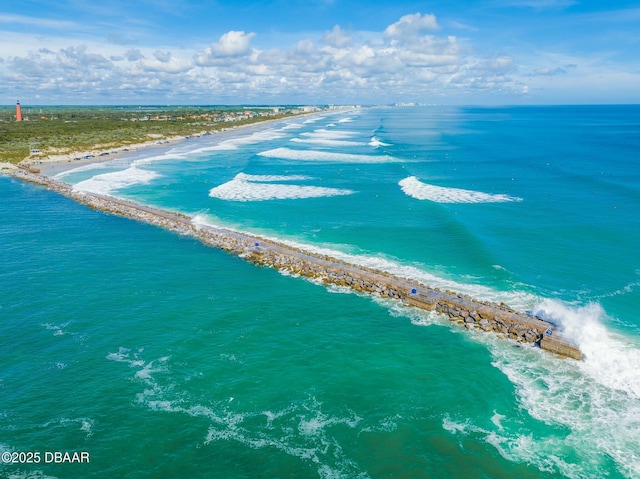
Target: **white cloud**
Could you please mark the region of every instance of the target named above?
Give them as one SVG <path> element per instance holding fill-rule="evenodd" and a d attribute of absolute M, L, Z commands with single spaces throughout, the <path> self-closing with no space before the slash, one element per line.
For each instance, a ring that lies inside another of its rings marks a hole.
<path fill-rule="evenodd" d="M 218 42 L 213 43 L 212 45 L 196 56 L 196 63 L 199 65 L 208 65 L 215 64 L 218 59 L 224 59 L 230 57 L 237 57 L 245 55 L 250 52 L 250 42 L 256 33 L 246 33 L 243 31 L 229 31 L 221 36 Z"/>
<path fill-rule="evenodd" d="M 85 69 L 109 69 L 113 65 L 111 61 L 102 55 L 94 53 L 88 53 L 86 46 L 82 45 L 77 47 L 72 46 L 61 50 L 56 54 L 56 59 L 59 64 L 65 68 L 76 69 L 84 68 Z"/>
<path fill-rule="evenodd" d="M 344 32 L 339 25 L 335 25 L 332 31 L 329 32 L 324 35 L 324 42 L 329 45 L 337 48 L 341 48 L 346 47 L 352 44 L 352 38 Z"/>
<path fill-rule="evenodd" d="M 390 37 L 399 39 L 412 38 L 426 31 L 439 29 L 435 15 L 431 14 L 427 14 L 423 15 L 418 13 L 402 16 L 400 20 L 387 27 L 385 34 Z"/>
<path fill-rule="evenodd" d="M 13 14 L 0 14 L 0 23 L 9 24 L 14 26 L 19 25 L 41 28 L 48 28 L 62 30 L 78 29 L 79 24 L 69 21 L 49 19 Z"/>
<path fill-rule="evenodd" d="M 129 61 L 137 61 L 145 58 L 141 51 L 138 49 L 129 49 L 124 53 L 124 57 Z"/>
<path fill-rule="evenodd" d="M 165 52 L 158 50 L 157 49 L 154 53 L 154 57 L 160 62 L 164 63 L 168 63 L 172 59 L 172 55 L 170 51 Z"/>
<path fill-rule="evenodd" d="M 131 47 L 95 42 L 75 42 L 59 37 L 47 37 L 46 42 L 38 42 L 34 37 L 18 50 L 11 50 L 0 32 L 0 83 L 7 98 L 26 98 L 25 91 L 53 101 L 71 101 L 76 98 L 91 101 L 160 101 L 220 103 L 254 102 L 379 103 L 398 101 L 476 101 L 478 91 L 499 95 L 517 97 L 527 90 L 530 96 L 542 92 L 553 74 L 555 80 L 570 77 L 574 85 L 578 74 L 599 75 L 598 67 L 603 61 L 592 61 L 592 68 L 585 68 L 582 59 L 538 54 L 525 58 L 479 51 L 469 40 L 441 34 L 435 15 L 418 13 L 404 16 L 379 32 L 346 31 L 337 25 L 323 34 L 297 39 L 288 47 L 260 49 L 250 44 L 256 34 L 230 30 L 208 46 L 197 49 L 182 49 L 160 45 Z M 622 70 L 617 77 L 627 84 L 635 77 L 624 76 Z"/>
<path fill-rule="evenodd" d="M 173 74 L 187 72 L 193 68 L 193 62 L 187 59 L 181 59 L 172 56 L 169 52 L 168 55 L 154 55 L 156 59 L 142 59 L 137 62 L 137 66 L 143 71 L 148 72 L 161 72 Z"/>

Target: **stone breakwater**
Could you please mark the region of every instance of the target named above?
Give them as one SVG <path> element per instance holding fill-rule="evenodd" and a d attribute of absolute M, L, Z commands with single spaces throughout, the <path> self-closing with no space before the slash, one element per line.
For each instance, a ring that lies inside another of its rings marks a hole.
<path fill-rule="evenodd" d="M 182 235 L 195 237 L 205 244 L 225 250 L 257 265 L 269 266 L 292 275 L 303 276 L 329 284 L 349 288 L 353 290 L 399 301 L 411 306 L 441 314 L 469 329 L 475 328 L 496 333 L 519 343 L 532 344 L 559 355 L 582 360 L 582 354 L 576 346 L 561 338 L 554 324 L 512 309 L 503 304 L 479 301 L 469 296 L 433 288 L 410 279 L 399 277 L 386 272 L 348 263 L 335 258 L 306 251 L 257 236 L 207 225 L 196 224 L 188 215 L 157 209 L 112 197 L 77 191 L 67 184 L 21 169 L 6 171 L 9 176 L 41 185 L 95 209 L 155 225 Z"/>

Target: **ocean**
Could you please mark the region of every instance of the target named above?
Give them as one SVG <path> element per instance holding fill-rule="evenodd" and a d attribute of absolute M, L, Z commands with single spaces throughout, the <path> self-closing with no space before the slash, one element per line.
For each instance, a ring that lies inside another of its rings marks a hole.
<path fill-rule="evenodd" d="M 502 302 L 552 321 L 586 354 L 582 363 L 475 330 L 469 331 L 435 314 L 261 267 L 162 229 L 93 210 L 37 186 L 0 176 L 0 454 L 0 478 L 441 478 L 640 478 L 640 173 L 640 106 L 426 107 L 339 109 L 235 130 L 133 153 L 130 157 L 67 169 L 56 176 L 77 189 L 116 196 L 193 216 L 196 221 L 246 231 L 490 301 Z"/>

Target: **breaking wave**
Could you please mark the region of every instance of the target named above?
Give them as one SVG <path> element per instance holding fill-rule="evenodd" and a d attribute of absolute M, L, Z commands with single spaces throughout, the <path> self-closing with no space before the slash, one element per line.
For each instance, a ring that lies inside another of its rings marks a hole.
<path fill-rule="evenodd" d="M 515 202 L 522 201 L 522 199 L 504 194 L 491 194 L 470 190 L 455 188 L 442 187 L 428 184 L 419 181 L 417 177 L 413 176 L 404 179 L 399 182 L 402 190 L 405 194 L 419 200 L 427 200 L 439 203 L 486 203 L 509 202 Z"/>
<path fill-rule="evenodd" d="M 133 166 L 128 169 L 94 176 L 92 178 L 76 183 L 72 188 L 78 191 L 87 192 L 104 195 L 109 195 L 116 190 L 125 188 L 139 184 L 147 184 L 162 176 L 155 172 L 138 168 Z"/>
<path fill-rule="evenodd" d="M 400 161 L 387 155 L 381 156 L 375 155 L 355 154 L 337 153 L 324 151 L 304 150 L 297 150 L 282 147 L 261 152 L 257 154 L 263 157 L 289 160 L 314 162 L 323 163 L 388 163 Z"/>
<path fill-rule="evenodd" d="M 209 197 L 232 201 L 259 201 L 289 199 L 297 199 L 346 195 L 356 193 L 351 190 L 314 186 L 277 183 L 284 181 L 301 181 L 310 180 L 314 178 L 297 175 L 285 176 L 269 175 L 248 175 L 241 172 L 230 181 L 209 190 Z"/>
<path fill-rule="evenodd" d="M 391 146 L 390 144 L 382 142 L 377 138 L 375 137 L 376 136 L 372 137 L 369 143 L 369 145 L 376 148 L 386 146 Z"/>

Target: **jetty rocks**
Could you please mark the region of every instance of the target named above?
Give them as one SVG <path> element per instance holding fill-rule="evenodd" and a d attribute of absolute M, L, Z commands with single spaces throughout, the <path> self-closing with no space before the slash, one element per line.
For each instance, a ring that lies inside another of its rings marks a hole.
<path fill-rule="evenodd" d="M 407 305 L 438 313 L 468 329 L 472 328 L 495 333 L 518 343 L 534 345 L 561 356 L 581 360 L 583 356 L 578 347 L 562 338 L 553 324 L 536 317 L 514 310 L 503 304 L 479 301 L 469 296 L 450 291 L 442 291 L 409 279 L 360 265 L 352 264 L 330 256 L 314 253 L 254 235 L 198 223 L 186 215 L 150 207 L 113 197 L 78 191 L 66 183 L 22 169 L 12 169 L 4 173 L 16 178 L 44 186 L 76 201 L 98 210 L 158 226 L 171 231 L 199 239 L 204 244 L 225 250 L 257 265 L 268 266 L 295 276 L 303 276 L 326 284 L 344 287 L 360 292 L 400 301 Z"/>

